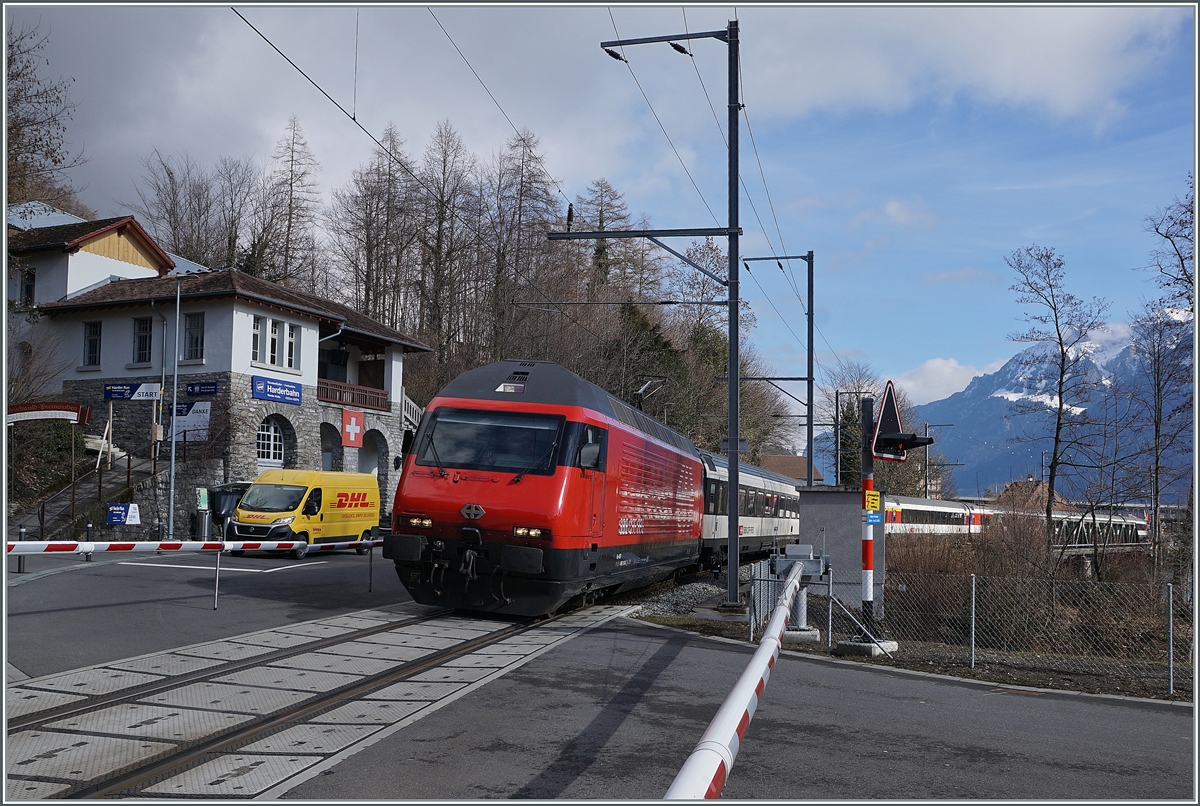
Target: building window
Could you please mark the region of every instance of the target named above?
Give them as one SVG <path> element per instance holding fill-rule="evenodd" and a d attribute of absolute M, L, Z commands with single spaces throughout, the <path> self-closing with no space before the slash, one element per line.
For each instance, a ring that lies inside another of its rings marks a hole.
<path fill-rule="evenodd" d="M 253 316 L 252 335 L 252 342 L 251 361 L 256 362 L 261 361 L 262 329 L 262 325 L 263 317 Z"/>
<path fill-rule="evenodd" d="M 101 362 L 101 340 L 102 322 L 84 322 L 84 366 L 99 366 Z"/>
<path fill-rule="evenodd" d="M 34 269 L 30 268 L 23 271 L 21 275 L 20 301 L 23 306 L 32 306 L 34 303 L 36 274 Z"/>
<path fill-rule="evenodd" d="M 269 419 L 264 421 L 258 426 L 256 441 L 258 464 L 261 467 L 267 466 L 282 467 L 284 456 L 284 445 L 282 429 L 278 424 Z"/>
<path fill-rule="evenodd" d="M 272 365 L 278 365 L 279 322 L 272 319 L 270 327 L 269 354 L 268 362 Z"/>
<path fill-rule="evenodd" d="M 298 353 L 298 327 L 293 324 L 287 324 L 287 331 L 286 360 L 286 367 L 294 369 L 297 367 L 299 358 Z"/>
<path fill-rule="evenodd" d="M 133 363 L 150 363 L 152 359 L 151 349 L 152 339 L 152 318 L 133 318 Z"/>
<path fill-rule="evenodd" d="M 199 313 L 185 314 L 185 360 L 198 360 L 204 358 L 204 331 L 205 313 Z"/>

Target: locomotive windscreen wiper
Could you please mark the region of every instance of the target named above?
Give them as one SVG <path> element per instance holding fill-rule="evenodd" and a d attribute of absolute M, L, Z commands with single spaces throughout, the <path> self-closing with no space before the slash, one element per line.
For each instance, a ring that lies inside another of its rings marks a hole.
<path fill-rule="evenodd" d="M 541 455 L 537 458 L 528 466 L 516 475 L 513 480 L 513 483 L 519 483 L 523 476 L 540 464 L 544 459 L 553 454 L 558 444 L 558 439 L 556 438 Z"/>
<path fill-rule="evenodd" d="M 436 420 L 432 425 L 425 441 L 427 446 L 431 452 L 439 471 L 440 475 L 443 477 L 447 476 L 447 472 L 443 466 L 437 451 L 436 447 L 433 442 L 434 431 L 436 428 Z"/>

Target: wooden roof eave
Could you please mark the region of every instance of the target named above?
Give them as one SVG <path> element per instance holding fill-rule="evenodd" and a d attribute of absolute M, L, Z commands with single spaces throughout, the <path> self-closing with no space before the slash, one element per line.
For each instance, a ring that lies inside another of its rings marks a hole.
<path fill-rule="evenodd" d="M 337 325 L 345 321 L 338 317 L 302 307 L 288 304 L 240 291 L 230 290 L 215 291 L 185 294 L 181 295 L 181 302 L 226 297 L 239 298 L 281 311 L 303 314 L 317 320 Z M 78 304 L 50 303 L 55 307 L 43 307 L 43 312 L 51 316 L 62 313 L 75 313 L 94 309 L 128 307 L 175 302 L 175 294 L 169 294 Z"/>

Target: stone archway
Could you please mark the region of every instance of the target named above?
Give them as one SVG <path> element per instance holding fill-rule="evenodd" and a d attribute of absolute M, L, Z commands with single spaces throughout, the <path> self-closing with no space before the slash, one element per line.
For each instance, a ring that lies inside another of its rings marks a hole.
<path fill-rule="evenodd" d="M 328 471 L 342 471 L 344 467 L 344 449 L 342 445 L 340 431 L 336 425 L 326 422 L 320 422 L 322 469 Z"/>
<path fill-rule="evenodd" d="M 387 500 L 390 465 L 390 452 L 386 437 L 382 432 L 376 429 L 370 429 L 363 434 L 363 445 L 359 450 L 359 472 L 367 472 L 376 476 L 380 490 L 382 511 L 389 511 L 391 502 Z"/>

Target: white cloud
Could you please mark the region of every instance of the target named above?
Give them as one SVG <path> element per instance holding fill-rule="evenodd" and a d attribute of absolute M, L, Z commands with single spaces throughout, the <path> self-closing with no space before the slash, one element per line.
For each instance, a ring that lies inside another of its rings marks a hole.
<path fill-rule="evenodd" d="M 755 47 L 745 49 L 747 97 L 772 103 L 771 113 L 789 118 L 818 109 L 848 110 L 858 108 L 900 110 L 923 99 L 944 101 L 963 94 L 987 103 L 1037 107 L 1057 117 L 1079 117 L 1103 123 L 1122 113 L 1121 95 L 1161 60 L 1168 46 L 1191 25 L 1191 9 L 1131 7 L 1077 7 L 879 8 L 811 8 L 744 15 L 742 38 L 755 41 Z M 780 36 L 803 29 L 801 36 Z"/>
<path fill-rule="evenodd" d="M 975 376 L 992 372 L 1004 364 L 1003 360 L 990 364 L 981 370 L 973 366 L 959 364 L 955 358 L 933 358 L 926 361 L 917 368 L 907 371 L 894 378 L 895 384 L 904 390 L 911 400 L 918 405 L 941 399 L 964 389 Z"/>
<path fill-rule="evenodd" d="M 930 272 L 923 275 L 923 281 L 930 284 L 953 283 L 963 283 L 982 282 L 993 283 L 1001 280 L 1000 275 L 992 271 L 967 266 L 957 269 L 936 273 Z"/>

